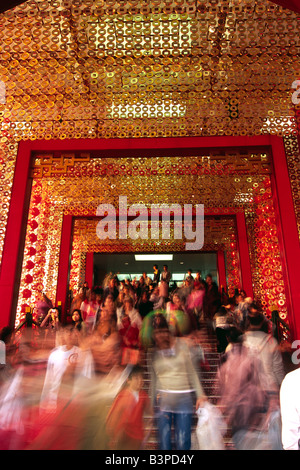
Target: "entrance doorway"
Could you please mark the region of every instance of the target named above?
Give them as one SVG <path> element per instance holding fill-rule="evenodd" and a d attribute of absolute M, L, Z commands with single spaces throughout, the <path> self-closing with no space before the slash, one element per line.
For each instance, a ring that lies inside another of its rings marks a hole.
<path fill-rule="evenodd" d="M 4 300 L 2 322 L 19 324 L 28 307 L 35 304 L 37 296 L 42 290 L 65 310 L 69 286 L 76 286 L 91 253 L 137 252 L 137 242 L 126 239 L 121 245 L 116 239 L 105 242 L 105 250 L 96 239 L 94 226 L 88 222 L 88 217 L 95 217 L 98 205 L 104 203 L 115 205 L 119 195 L 128 196 L 128 205 L 140 202 L 153 203 L 204 204 L 206 221 L 210 215 L 224 218 L 232 213 L 237 221 L 237 234 L 233 233 L 233 225 L 221 219 L 216 224 L 216 218 L 209 227 L 209 247 L 203 249 L 227 253 L 227 286 L 233 286 L 240 275 L 243 289 L 247 280 L 247 293 L 252 289 L 255 298 L 260 300 L 267 314 L 276 306 L 282 319 L 286 319 L 289 311 L 289 320 L 294 334 L 299 310 L 298 277 L 299 255 L 299 237 L 283 139 L 272 136 L 246 137 L 207 137 L 159 139 L 94 139 L 87 141 L 21 142 L 19 146 L 3 253 L 0 288 Z M 165 242 L 139 247 L 138 251 L 176 251 Z M 76 223 L 76 218 L 83 219 L 84 225 Z M 177 253 L 185 248 L 177 245 Z"/>
<path fill-rule="evenodd" d="M 214 280 L 217 282 L 217 257 L 216 253 L 200 253 L 168 253 L 165 257 L 161 254 L 146 255 L 147 257 L 151 256 L 151 259 L 136 259 L 136 254 L 132 253 L 123 253 L 117 254 L 109 253 L 95 253 L 93 258 L 94 260 L 94 285 L 102 285 L 105 278 L 109 273 L 117 274 L 120 281 L 128 277 L 132 281 L 135 277 L 137 281 L 142 274 L 145 271 L 151 279 L 153 275 L 153 265 L 157 264 L 161 272 L 165 263 L 172 275 L 171 282 L 181 283 L 190 268 L 194 274 L 199 270 L 204 280 L 208 273 L 212 275 Z"/>

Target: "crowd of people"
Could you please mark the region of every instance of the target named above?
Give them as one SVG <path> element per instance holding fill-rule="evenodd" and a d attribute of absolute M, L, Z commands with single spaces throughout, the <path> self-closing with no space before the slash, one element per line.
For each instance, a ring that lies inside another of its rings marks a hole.
<path fill-rule="evenodd" d="M 286 402 L 287 393 L 285 383 L 294 371 L 286 374 L 274 323 L 265 315 L 257 302 L 250 298 L 241 289 L 230 296 L 218 286 L 209 273 L 203 280 L 199 271 L 194 275 L 190 269 L 179 286 L 173 282 L 168 266 L 164 265 L 162 271 L 154 264 L 152 277 L 145 272 L 137 279 L 119 280 L 117 275 L 109 274 L 101 286 L 89 287 L 86 282 L 72 299 L 66 322 L 62 322 L 60 309 L 43 294 L 33 311 L 34 325 L 17 331 L 2 330 L 0 338 L 6 345 L 6 362 L 0 368 L 0 440 L 2 449 L 92 449 L 135 450 L 145 448 L 154 422 L 158 431 L 158 450 L 191 450 L 195 412 L 211 399 L 204 390 L 202 379 L 206 353 L 200 332 L 204 328 L 215 337 L 220 360 L 216 377 L 218 404 L 232 433 L 233 444 L 236 449 L 283 449 L 298 448 L 299 431 L 294 426 L 300 428 L 299 415 Z M 143 384 L 146 376 L 150 385 L 146 390 Z"/>

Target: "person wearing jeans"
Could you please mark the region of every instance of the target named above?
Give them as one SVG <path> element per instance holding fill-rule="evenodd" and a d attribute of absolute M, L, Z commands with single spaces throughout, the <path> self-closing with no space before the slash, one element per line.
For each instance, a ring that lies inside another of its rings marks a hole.
<path fill-rule="evenodd" d="M 169 330 L 167 322 L 165 318 L 161 313 L 154 317 L 153 326 L 153 338 L 155 347 L 151 352 L 148 358 L 148 364 L 151 379 L 150 386 L 150 395 L 154 406 L 157 410 L 157 419 L 160 450 L 172 450 L 171 430 L 174 425 L 175 433 L 175 444 L 176 450 L 189 450 L 191 446 L 191 435 L 192 419 L 195 408 L 199 408 L 202 404 L 207 399 L 200 382 L 197 372 L 194 367 L 188 345 L 184 339 L 172 336 Z M 196 394 L 196 405 L 194 398 Z"/>
<path fill-rule="evenodd" d="M 183 393 L 188 396 L 177 398 L 177 405 L 173 411 L 165 411 L 160 407 L 158 398 L 159 413 L 157 417 L 159 441 L 161 450 L 172 450 L 172 426 L 174 426 L 174 433 L 176 450 L 189 450 L 191 446 L 191 434 L 193 410 L 194 406 L 191 393 Z M 190 402 L 189 404 L 183 402 Z M 169 402 L 170 405 L 171 398 Z"/>

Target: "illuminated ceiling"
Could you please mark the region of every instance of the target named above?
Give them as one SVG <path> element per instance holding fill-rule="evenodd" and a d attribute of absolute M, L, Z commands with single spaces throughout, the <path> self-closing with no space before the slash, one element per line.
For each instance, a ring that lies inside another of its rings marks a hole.
<path fill-rule="evenodd" d="M 5 103 L 0 104 L 3 118 L 2 131 L 18 140 L 22 138 L 52 138 L 137 137 L 207 135 L 254 135 L 265 133 L 288 135 L 296 131 L 295 109 L 291 101 L 291 85 L 299 75 L 299 18 L 296 13 L 264 0 L 215 0 L 147 1 L 53 0 L 30 0 L 0 15 L 0 78 L 6 86 Z"/>

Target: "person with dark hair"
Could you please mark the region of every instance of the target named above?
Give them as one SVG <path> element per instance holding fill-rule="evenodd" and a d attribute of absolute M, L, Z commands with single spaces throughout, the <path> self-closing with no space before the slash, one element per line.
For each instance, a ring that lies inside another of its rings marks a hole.
<path fill-rule="evenodd" d="M 150 296 L 148 292 L 146 291 L 144 291 L 141 296 L 137 305 L 137 308 L 142 319 L 149 313 L 152 311 L 153 311 L 153 302 L 150 301 Z"/>
<path fill-rule="evenodd" d="M 0 332 L 0 341 L 2 341 L 6 344 L 9 344 L 10 341 L 14 331 L 12 327 L 8 326 L 6 326 L 2 328 Z"/>
<path fill-rule="evenodd" d="M 274 396 L 278 398 L 278 394 L 281 383 L 285 375 L 282 357 L 279 348 L 277 340 L 268 331 L 268 320 L 260 309 L 257 304 L 251 303 L 248 310 L 248 328 L 244 335 L 243 344 L 247 347 L 256 355 L 260 357 L 264 372 L 264 380 L 266 383 L 266 389 Z"/>
<path fill-rule="evenodd" d="M 168 265 L 163 265 L 163 271 L 162 271 L 160 280 L 166 282 L 169 287 L 169 285 L 172 275 L 171 273 L 168 269 Z"/>
<path fill-rule="evenodd" d="M 221 296 L 218 290 L 218 285 L 213 281 L 211 273 L 206 276 L 206 289 L 203 301 L 203 307 L 204 317 L 207 322 L 209 329 L 213 328 L 212 327 L 212 320 L 214 316 L 221 304 Z"/>
<path fill-rule="evenodd" d="M 153 310 L 160 310 L 164 308 L 165 304 L 165 302 L 164 297 L 160 296 L 160 290 L 159 286 L 153 286 L 153 288 L 150 292 L 150 296 L 149 300 L 153 303 Z"/>
<path fill-rule="evenodd" d="M 45 293 L 41 292 L 37 301 L 35 309 L 36 318 L 39 323 L 41 323 L 45 318 L 50 309 L 54 306 L 52 302 L 47 296 Z"/>
<path fill-rule="evenodd" d="M 203 304 L 203 300 L 205 293 L 205 288 L 204 283 L 197 280 L 194 280 L 193 288 L 191 292 L 188 296 L 186 302 L 186 309 L 189 316 L 193 319 L 192 324 L 196 330 L 200 328 L 200 321 L 202 314 Z"/>
<path fill-rule="evenodd" d="M 235 344 L 240 344 L 241 342 L 242 337 L 243 333 L 241 329 L 240 329 L 234 325 L 229 325 L 229 326 L 226 330 L 226 336 L 228 344 L 226 348 L 226 352 L 227 352 L 233 348 Z"/>
<path fill-rule="evenodd" d="M 245 325 L 245 329 L 247 330 L 252 326 L 259 326 L 260 329 L 266 333 L 271 333 L 272 331 L 272 326 L 271 322 L 263 313 L 260 306 L 255 302 L 250 302 L 247 306 L 247 312 Z"/>
<path fill-rule="evenodd" d="M 174 336 L 180 336 L 183 334 L 188 334 L 191 330 L 193 325 L 192 323 L 192 319 L 189 315 L 186 309 L 186 301 L 185 297 L 179 295 L 178 292 L 175 292 L 172 297 L 171 301 L 167 303 L 166 308 L 166 312 L 168 320 L 168 324 L 171 332 Z M 182 332 L 178 324 L 177 317 L 178 313 L 180 313 L 181 319 L 185 326 Z"/>
<path fill-rule="evenodd" d="M 137 300 L 138 303 L 140 299 L 144 292 L 148 292 L 149 291 L 149 287 L 145 284 L 145 281 L 143 276 L 140 276 L 139 280 L 136 287 L 135 292 Z"/>
<path fill-rule="evenodd" d="M 149 288 L 149 287 L 152 282 L 150 277 L 148 276 L 146 271 L 143 271 L 142 276 L 144 280 L 144 284 Z"/>
<path fill-rule="evenodd" d="M 171 439 L 171 430 L 173 421 L 175 428 L 175 445 L 177 450 L 189 450 L 191 446 L 191 434 L 192 418 L 194 411 L 194 401 L 193 403 L 194 392 L 196 395 L 196 410 L 207 399 L 192 361 L 190 351 L 187 344 L 184 339 L 172 336 L 169 330 L 167 320 L 163 314 L 158 314 L 153 317 L 153 331 L 154 349 L 149 353 L 148 364 L 151 376 L 150 389 L 150 394 L 153 405 L 158 407 L 158 418 L 159 448 L 162 450 L 171 450 L 172 446 Z"/>
<path fill-rule="evenodd" d="M 88 331 L 92 331 L 95 327 L 98 316 L 99 309 L 101 309 L 103 304 L 103 293 L 102 289 L 96 288 L 91 289 L 90 299 L 88 301 L 84 301 L 80 307 L 80 309 Z"/>
<path fill-rule="evenodd" d="M 109 294 L 105 299 L 104 303 L 103 304 L 100 308 L 99 314 L 97 320 L 97 324 L 99 324 L 100 323 L 103 316 L 111 318 L 113 321 L 117 322 L 117 313 L 116 302 L 112 294 Z"/>
<path fill-rule="evenodd" d="M 61 318 L 61 313 L 59 308 L 56 307 L 49 309 L 49 310 L 46 316 L 39 327 L 44 331 L 44 342 L 48 344 L 48 347 L 52 347 L 57 346 L 57 334 L 62 327 Z"/>
<path fill-rule="evenodd" d="M 139 340 L 139 331 L 142 324 L 142 320 L 140 316 L 138 311 L 134 307 L 132 298 L 129 296 L 124 298 L 124 310 L 122 311 L 122 315 L 118 319 L 118 324 L 119 332 L 123 338 L 124 346 L 133 347 L 137 347 Z"/>
<path fill-rule="evenodd" d="M 197 270 L 194 278 L 194 281 L 200 282 L 204 282 L 202 278 L 201 271 L 199 270 Z"/>
<path fill-rule="evenodd" d="M 81 308 L 82 304 L 89 303 L 87 302 L 85 294 L 81 291 L 79 291 L 73 298 L 71 303 L 69 316 L 70 315 L 72 317 L 74 310 L 79 309 Z"/>
<path fill-rule="evenodd" d="M 75 309 L 72 314 L 72 322 L 76 331 L 80 332 L 83 336 L 86 332 L 86 326 L 83 319 L 82 314 L 80 309 Z"/>
<path fill-rule="evenodd" d="M 192 274 L 193 270 L 192 272 L 192 269 L 188 269 L 186 274 L 185 276 L 185 280 L 187 280 L 193 282 L 194 280 L 194 276 Z"/>
<path fill-rule="evenodd" d="M 272 335 L 264 331 L 264 327 L 266 319 L 263 313 L 257 305 L 252 303 L 248 313 L 249 325 L 246 333 L 242 334 L 240 330 L 234 326 L 228 330 L 228 339 L 230 343 L 221 361 L 221 365 L 218 372 L 218 379 L 220 400 L 219 404 L 226 416 L 232 432 L 232 439 L 236 450 L 268 450 L 280 448 L 279 442 L 280 430 L 280 423 L 278 419 L 279 409 L 279 392 L 281 383 L 284 378 L 284 371 L 282 358 L 278 347 L 278 343 Z M 272 424 L 269 420 L 272 416 Z"/>
<path fill-rule="evenodd" d="M 145 439 L 144 420 L 145 415 L 152 415 L 152 410 L 149 397 L 147 393 L 143 388 L 144 374 L 144 369 L 139 365 L 135 365 L 129 374 L 125 385 L 117 395 L 111 407 L 106 420 L 106 430 L 110 440 L 109 447 L 113 450 L 137 450 L 141 449 Z"/>
<path fill-rule="evenodd" d="M 118 280 L 116 276 L 114 276 L 109 280 L 109 284 L 108 285 L 104 290 L 103 294 L 104 300 L 105 300 L 108 295 L 112 295 L 114 299 L 114 301 L 116 300 L 119 294 L 119 290 L 117 286 L 118 284 Z"/>
<path fill-rule="evenodd" d="M 235 311 L 235 316 L 238 327 L 242 329 L 243 330 L 245 330 L 247 326 L 247 320 L 249 305 L 253 302 L 251 297 L 246 297 L 246 295 L 245 291 L 240 291 L 239 295 L 235 297 L 237 303 Z"/>
<path fill-rule="evenodd" d="M 215 329 L 217 340 L 217 351 L 220 353 L 224 353 L 226 348 L 228 344 L 227 335 L 227 331 L 229 326 L 228 321 L 228 313 L 226 308 L 222 306 L 218 310 L 214 317 L 215 325 Z"/>
<path fill-rule="evenodd" d="M 216 392 L 219 396 L 218 405 L 222 411 L 230 428 L 232 436 L 232 441 L 236 450 L 270 450 L 269 445 L 264 438 L 266 434 L 261 431 L 264 427 L 269 406 L 269 399 L 265 384 L 261 379 L 261 363 L 259 356 L 250 354 L 247 348 L 239 338 L 234 334 L 238 333 L 232 330 L 234 340 L 230 345 L 230 349 L 226 348 L 226 352 L 221 358 L 221 362 L 217 372 L 217 388 Z"/>
<path fill-rule="evenodd" d="M 160 276 L 161 274 L 159 268 L 158 270 L 158 265 L 154 264 L 156 265 L 153 265 L 153 272 L 154 270 L 153 276 L 153 280 L 152 282 L 154 286 L 157 286 L 159 284 L 160 280 Z"/>
<path fill-rule="evenodd" d="M 124 298 L 124 308 L 121 313 L 118 319 L 118 328 L 119 334 L 121 338 L 122 358 L 121 363 L 122 365 L 129 364 L 135 364 L 139 361 L 140 357 L 140 340 L 139 336 L 142 323 L 142 319 L 138 311 L 134 307 L 132 298 L 129 296 Z"/>
<path fill-rule="evenodd" d="M 131 296 L 125 296 L 123 302 L 123 309 L 118 310 L 118 314 L 117 321 L 118 328 L 122 327 L 122 322 L 124 318 L 124 317 L 128 317 L 130 321 L 131 324 L 135 324 L 138 329 L 140 329 L 142 324 L 142 319 L 138 311 L 134 306 L 134 302 Z"/>
<path fill-rule="evenodd" d="M 80 289 L 84 297 L 84 298 L 88 298 L 90 294 L 90 289 L 87 281 L 86 280 L 83 284 L 83 285 Z"/>

